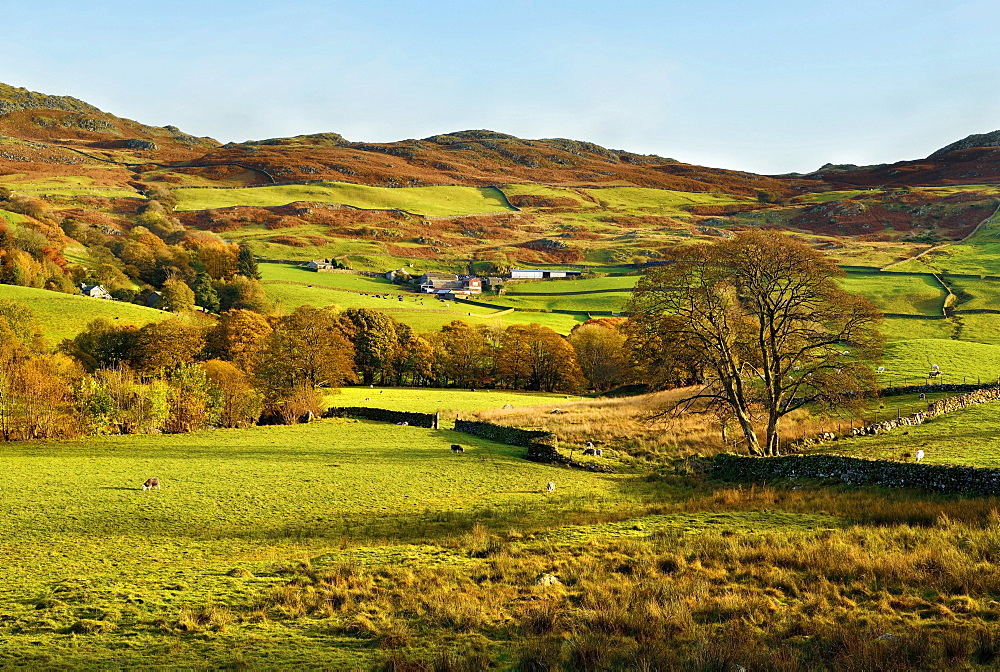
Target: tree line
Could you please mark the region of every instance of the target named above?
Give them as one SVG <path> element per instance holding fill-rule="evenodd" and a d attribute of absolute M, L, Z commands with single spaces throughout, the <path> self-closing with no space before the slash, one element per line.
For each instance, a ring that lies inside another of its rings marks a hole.
<path fill-rule="evenodd" d="M 494 328 L 453 321 L 436 333 L 420 334 L 381 311 L 359 307 L 342 312 L 303 305 L 286 316 L 268 316 L 245 308 L 226 311 L 209 327 L 178 317 L 137 327 L 103 319 L 92 321 L 79 335 L 49 349 L 29 308 L 17 302 L 0 300 L 0 435 L 5 441 L 83 435 L 192 431 L 208 427 L 246 427 L 262 422 L 292 423 L 325 410 L 323 394 L 347 383 L 577 392 L 594 387 L 605 389 L 628 379 L 628 364 L 619 320 L 595 320 L 579 326 L 569 338 L 536 324 Z"/>

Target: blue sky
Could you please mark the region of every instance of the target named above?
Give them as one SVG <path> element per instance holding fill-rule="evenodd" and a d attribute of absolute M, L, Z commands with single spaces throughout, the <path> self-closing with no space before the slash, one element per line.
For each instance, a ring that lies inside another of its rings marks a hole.
<path fill-rule="evenodd" d="M 354 2 L 183 0 L 160 3 L 44 1 L 36 3 L 4 1 L 0 81 L 38 91 L 76 96 L 117 115 L 231 142 L 333 130 L 352 140 L 388 141 L 472 128 L 487 128 L 529 138 L 568 137 L 641 153 L 654 153 L 693 163 L 769 173 L 812 170 L 827 162 L 874 163 L 917 158 L 963 136 L 1000 129 L 1000 42 L 994 34 L 1000 19 L 1000 2 L 853 1 L 547 2 Z"/>

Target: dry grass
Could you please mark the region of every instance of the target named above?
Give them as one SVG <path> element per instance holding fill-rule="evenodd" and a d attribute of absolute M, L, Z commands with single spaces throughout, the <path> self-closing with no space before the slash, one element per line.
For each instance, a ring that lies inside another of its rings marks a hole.
<path fill-rule="evenodd" d="M 555 433 L 564 449 L 581 449 L 590 440 L 600 447 L 621 451 L 633 457 L 654 461 L 713 454 L 734 448 L 733 440 L 739 438 L 738 429 L 730 422 L 727 442 L 723 443 L 721 422 L 713 413 L 691 411 L 680 413 L 670 412 L 680 402 L 699 388 L 682 388 L 632 397 L 590 399 L 559 405 L 558 409 L 543 406 L 479 411 L 476 415 L 478 419 L 505 425 L 545 430 Z M 788 441 L 829 430 L 829 420 L 801 409 L 786 416 L 782 422 L 782 441 Z M 762 434 L 764 429 L 762 424 L 757 430 Z"/>
<path fill-rule="evenodd" d="M 927 497 L 916 506 L 947 508 L 968 523 L 940 513 L 931 525 L 911 528 L 903 519 L 887 525 L 856 525 L 824 530 L 779 529 L 745 534 L 664 528 L 639 538 L 593 538 L 584 543 L 556 545 L 514 532 L 496 534 L 481 526 L 452 541 L 474 561 L 460 567 L 415 568 L 396 566 L 368 569 L 339 565 L 318 570 L 304 567 L 260 608 L 275 617 L 330 619 L 333 630 L 372 641 L 382 650 L 385 670 L 482 669 L 491 665 L 531 670 L 575 669 L 932 669 L 989 665 L 1000 659 L 1000 633 L 995 626 L 1000 595 L 1000 514 L 983 511 L 983 503 Z M 882 508 L 880 495 L 860 492 L 788 491 L 724 489 L 691 500 L 690 506 L 834 508 L 855 512 Z M 545 573 L 557 577 L 560 583 L 539 586 L 537 578 Z M 890 506 L 879 514 L 888 521 L 901 511 Z"/>

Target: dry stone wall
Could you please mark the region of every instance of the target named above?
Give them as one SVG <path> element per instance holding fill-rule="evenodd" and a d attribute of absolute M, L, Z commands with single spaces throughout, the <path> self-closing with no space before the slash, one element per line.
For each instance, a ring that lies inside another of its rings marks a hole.
<path fill-rule="evenodd" d="M 411 426 L 434 429 L 438 428 L 438 414 L 431 414 L 408 412 L 377 408 L 363 407 L 331 407 L 324 413 L 324 417 L 353 417 L 382 422 L 400 423 L 404 422 Z"/>
<path fill-rule="evenodd" d="M 945 493 L 989 496 L 1000 495 L 1000 469 L 935 465 L 863 459 L 828 455 L 795 455 L 763 458 L 720 453 L 713 458 L 710 471 L 712 478 L 723 481 L 744 482 L 764 482 L 779 479 L 835 479 L 849 485 L 862 485 L 903 488 L 916 488 Z"/>
<path fill-rule="evenodd" d="M 853 428 L 843 436 L 867 436 L 887 433 L 899 427 L 919 425 L 931 418 L 971 406 L 1000 400 L 1000 386 L 981 387 L 977 386 L 949 385 L 926 386 L 926 391 L 941 392 L 954 388 L 958 390 L 973 389 L 967 393 L 943 399 L 930 403 L 926 411 L 921 411 L 910 415 Z M 788 448 L 796 450 L 828 442 L 839 437 L 832 433 L 823 433 L 811 437 L 807 437 L 791 443 Z M 923 387 L 915 391 L 923 391 Z"/>
<path fill-rule="evenodd" d="M 548 432 L 536 430 L 525 430 L 486 422 L 455 419 L 455 430 L 497 442 L 527 448 L 526 459 L 538 462 L 552 464 L 560 464 L 573 468 L 596 472 L 615 473 L 611 467 L 590 462 L 578 462 L 558 453 L 558 441 L 556 436 Z"/>

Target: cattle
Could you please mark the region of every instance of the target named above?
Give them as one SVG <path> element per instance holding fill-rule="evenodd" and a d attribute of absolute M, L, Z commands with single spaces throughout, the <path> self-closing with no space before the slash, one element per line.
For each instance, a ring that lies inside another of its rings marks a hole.
<path fill-rule="evenodd" d="M 555 482 L 548 482 L 546 486 L 546 492 L 548 493 L 552 493 L 554 492 L 556 487 L 554 483 Z"/>
<path fill-rule="evenodd" d="M 586 444 L 586 449 L 594 449 L 594 445 L 592 441 L 587 441 Z"/>
<path fill-rule="evenodd" d="M 160 490 L 160 483 L 158 477 L 153 477 L 146 480 L 142 486 L 142 490 L 149 490 L 155 488 Z"/>
<path fill-rule="evenodd" d="M 596 455 L 596 449 L 595 449 L 591 447 L 583 450 L 583 455 Z"/>
<path fill-rule="evenodd" d="M 601 449 L 595 449 L 595 455 L 598 456 L 603 456 L 603 450 Z"/>
<path fill-rule="evenodd" d="M 464 453 L 465 449 L 461 445 L 457 444 L 451 444 L 451 450 L 455 453 Z"/>

